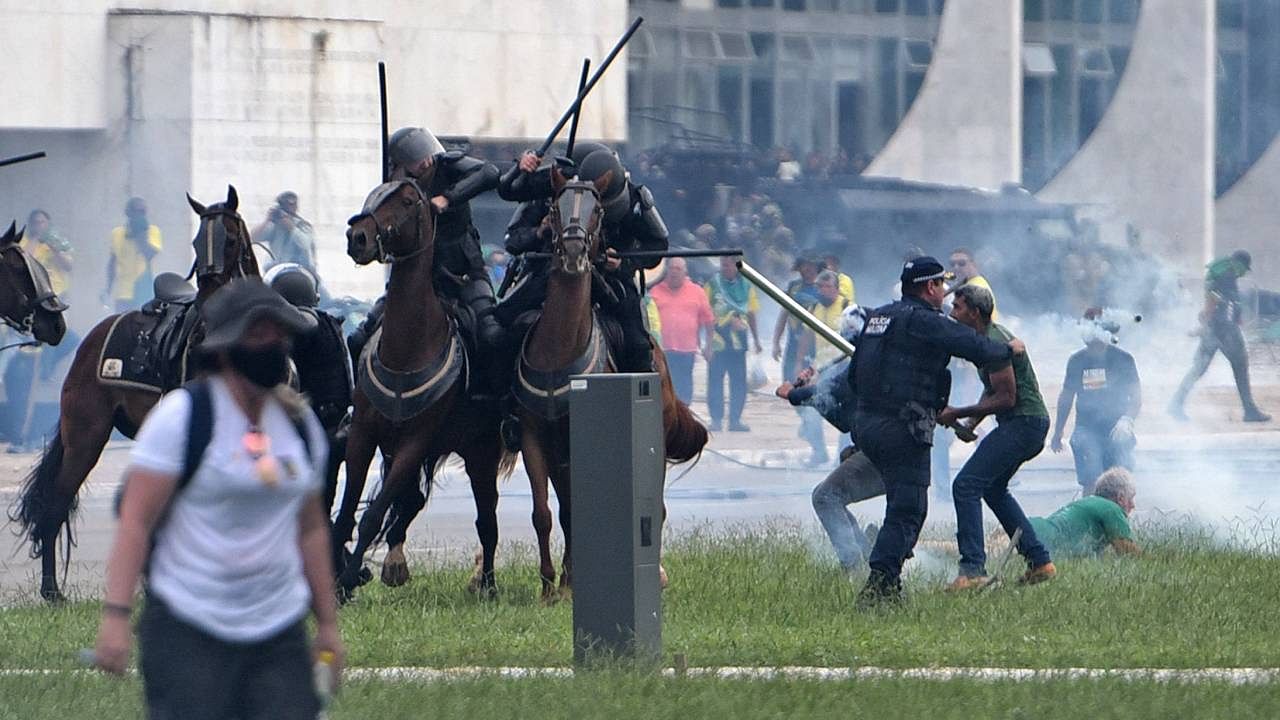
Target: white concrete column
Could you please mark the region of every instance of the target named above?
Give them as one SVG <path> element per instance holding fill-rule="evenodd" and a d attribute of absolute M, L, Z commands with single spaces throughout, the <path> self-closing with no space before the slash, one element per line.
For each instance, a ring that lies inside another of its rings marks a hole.
<path fill-rule="evenodd" d="M 992 188 L 1021 180 L 1022 4 L 1019 0 L 951 0 L 946 3 L 930 67 L 917 98 L 891 138 L 871 164 L 866 174 L 898 177 L 917 181 Z"/>
<path fill-rule="evenodd" d="M 1273 288 L 1273 279 L 1280 270 L 1280 204 L 1277 200 L 1277 192 L 1280 187 L 1280 136 L 1278 136 L 1247 172 L 1216 202 L 1216 241 L 1218 254 L 1225 254 L 1237 249 L 1247 249 L 1253 256 L 1253 270 L 1256 277 L 1270 279 L 1259 282 Z"/>
<path fill-rule="evenodd" d="M 1131 222 L 1144 232 L 1147 248 L 1191 275 L 1214 253 L 1214 188 L 1216 48 L 1215 3 L 1211 0 L 1143 0 L 1126 70 L 1105 116 L 1081 149 L 1038 196 L 1046 201 L 1099 204 L 1113 220 Z"/>

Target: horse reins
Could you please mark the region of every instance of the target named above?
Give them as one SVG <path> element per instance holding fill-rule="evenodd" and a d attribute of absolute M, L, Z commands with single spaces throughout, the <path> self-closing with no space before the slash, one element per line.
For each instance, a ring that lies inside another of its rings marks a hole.
<path fill-rule="evenodd" d="M 379 228 L 374 237 L 377 250 L 377 258 L 381 263 L 392 264 L 416 257 L 425 252 L 427 248 L 427 243 L 421 241 L 417 248 L 410 252 L 398 255 L 387 252 L 385 245 L 387 241 L 401 240 L 405 236 L 401 231 L 402 226 L 407 222 L 407 218 L 399 225 L 389 225 L 384 229 Z M 424 201 L 420 193 L 418 201 L 414 204 L 413 223 L 414 221 L 413 237 L 419 237 L 421 232 L 421 223 Z"/>

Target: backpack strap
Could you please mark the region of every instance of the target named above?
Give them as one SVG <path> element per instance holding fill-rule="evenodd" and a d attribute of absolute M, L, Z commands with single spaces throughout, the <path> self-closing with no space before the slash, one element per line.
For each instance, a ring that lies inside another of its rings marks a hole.
<path fill-rule="evenodd" d="M 213 423 L 213 411 L 211 390 L 207 380 L 202 379 L 191 382 L 184 386 L 191 398 L 191 409 L 187 430 L 187 444 L 181 473 L 178 478 L 175 494 L 188 485 L 197 470 L 212 439 Z"/>

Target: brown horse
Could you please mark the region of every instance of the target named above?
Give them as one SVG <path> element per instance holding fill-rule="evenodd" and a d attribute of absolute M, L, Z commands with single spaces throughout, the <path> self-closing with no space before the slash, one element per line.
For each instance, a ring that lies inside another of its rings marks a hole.
<path fill-rule="evenodd" d="M 64 599 L 56 579 L 56 540 L 65 525 L 67 562 L 74 539 L 71 527 L 78 491 L 97 462 L 114 428 L 132 438 L 161 394 L 154 388 L 107 383 L 100 378 L 100 360 L 112 329 L 118 320 L 139 314 L 135 311 L 105 318 L 90 331 L 78 349 L 62 388 L 59 425 L 36 467 L 28 475 L 10 520 L 18 522 L 31 543 L 31 556 L 41 558 L 41 597 L 52 602 Z M 208 296 L 233 278 L 259 274 L 246 225 L 237 211 L 238 197 L 234 188 L 229 186 L 226 201 L 206 207 L 187 196 L 191 207 L 201 218 L 200 229 L 193 240 L 198 291 L 194 301 L 196 311 Z"/>
<path fill-rule="evenodd" d="M 437 294 L 433 274 L 436 222 L 432 207 L 412 181 L 400 180 L 380 185 L 371 192 L 361 213 L 349 219 L 348 254 L 361 266 L 377 261 L 390 265 L 382 327 L 370 339 L 358 363 L 353 418 L 347 442 L 347 481 L 334 531 L 335 555 L 340 555 L 353 530 L 355 513 L 375 449 L 391 458 L 382 486 L 360 520 L 357 544 L 339 577 L 340 592 L 349 597 L 359 583 L 364 555 L 379 536 L 392 499 L 417 480 L 424 460 L 456 453 L 462 457 L 475 500 L 482 553 L 468 588 L 489 597 L 495 592 L 494 561 L 498 537 L 497 511 L 497 476 L 509 472 L 515 457 L 503 452 L 499 437 L 497 404 L 475 402 L 467 396 L 468 357 L 455 319 Z M 395 572 L 401 582 L 407 578 L 407 566 Z M 398 548 L 394 561 L 403 565 L 403 548 Z"/>
<path fill-rule="evenodd" d="M 54 293 L 47 271 L 20 246 L 24 232 L 16 230 L 16 224 L 11 224 L 0 240 L 0 320 L 21 333 L 32 335 L 37 341 L 50 345 L 57 345 L 65 335 L 66 325 L 63 313 L 67 307 Z"/>
<path fill-rule="evenodd" d="M 609 175 L 591 182 L 566 179 L 556 168 L 551 174 L 556 195 L 548 216 L 553 234 L 552 269 L 548 280 L 547 297 L 539 318 L 526 337 L 520 356 L 515 391 L 521 406 L 522 452 L 534 499 L 533 522 L 538 537 L 543 600 L 552 601 L 556 597 L 555 573 L 550 550 L 552 516 L 549 504 L 548 479 L 554 488 L 560 505 L 560 522 L 565 545 L 559 591 L 566 597 L 571 594 L 571 524 L 569 452 L 570 442 L 566 392 L 570 374 L 616 371 L 604 342 L 602 327 L 592 305 L 592 267 L 602 259 L 600 190 L 609 184 Z M 699 454 L 708 440 L 707 431 L 675 396 L 664 355 L 656 344 L 653 348 L 654 370 L 661 376 L 666 459 L 672 463 L 686 462 Z"/>

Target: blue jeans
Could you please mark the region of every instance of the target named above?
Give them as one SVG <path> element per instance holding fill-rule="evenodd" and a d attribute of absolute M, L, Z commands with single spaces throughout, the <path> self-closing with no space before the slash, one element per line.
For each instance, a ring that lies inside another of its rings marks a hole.
<path fill-rule="evenodd" d="M 886 415 L 859 411 L 857 418 L 856 435 L 859 445 L 883 477 L 886 497 L 886 514 L 869 559 L 874 582 L 884 590 L 899 587 L 903 563 L 911 555 L 927 513 L 930 476 L 930 448 L 912 438 L 905 421 Z"/>
<path fill-rule="evenodd" d="M 1091 493 L 1099 475 L 1111 467 L 1120 466 L 1130 470 L 1134 468 L 1133 449 L 1131 445 L 1114 443 L 1110 438 L 1110 428 L 1104 430 L 1098 427 L 1077 424 L 1070 440 L 1078 483 L 1084 490 L 1085 494 Z"/>
<path fill-rule="evenodd" d="M 1020 466 L 1042 452 L 1049 427 L 1048 417 L 1016 416 L 999 422 L 999 426 L 983 440 L 957 476 L 952 488 L 957 520 L 957 538 L 960 555 L 960 574 L 970 576 L 986 575 L 984 539 L 981 502 L 986 502 L 1007 534 L 1011 535 L 1020 527 L 1022 534 L 1017 549 L 1033 568 L 1050 562 L 1049 552 L 1037 538 L 1031 525 L 1018 503 L 1008 491 L 1008 483 Z"/>
<path fill-rule="evenodd" d="M 885 494 L 885 486 L 880 474 L 867 456 L 860 452 L 855 452 L 812 490 L 812 505 L 835 550 L 840 563 L 845 569 L 853 569 L 862 566 L 871 550 L 866 536 L 849 510 L 848 505 Z"/>
<path fill-rule="evenodd" d="M 696 353 L 690 352 L 666 351 L 666 359 L 674 393 L 683 402 L 687 405 L 691 404 L 693 391 L 693 370 Z"/>

